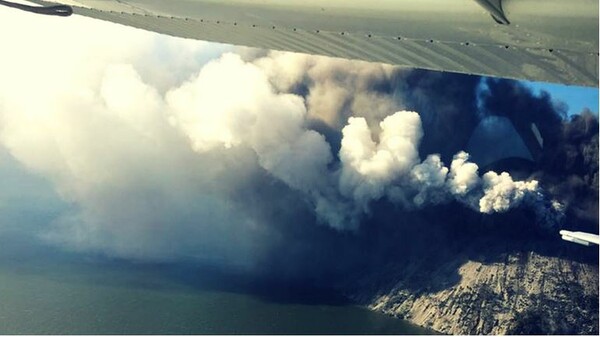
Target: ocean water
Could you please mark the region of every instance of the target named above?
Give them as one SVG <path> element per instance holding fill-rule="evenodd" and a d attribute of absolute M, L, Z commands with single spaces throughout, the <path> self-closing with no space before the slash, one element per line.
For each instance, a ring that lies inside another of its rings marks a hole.
<path fill-rule="evenodd" d="M 0 334 L 425 334 L 431 332 L 402 321 L 349 304 L 335 304 L 301 303 L 297 301 L 271 300 L 250 293 L 217 290 L 212 287 L 199 287 L 177 281 L 151 269 L 132 266 L 120 267 L 103 264 L 62 261 L 58 263 L 49 263 L 46 259 L 22 261 L 16 259 L 0 258 Z"/>

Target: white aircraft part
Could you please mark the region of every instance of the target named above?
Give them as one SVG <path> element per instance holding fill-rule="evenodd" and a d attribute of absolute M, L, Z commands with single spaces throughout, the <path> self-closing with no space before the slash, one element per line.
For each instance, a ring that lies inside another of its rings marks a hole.
<path fill-rule="evenodd" d="M 598 0 L 502 0 L 501 5 L 509 24 L 498 24 L 478 1 L 472 0 L 263 0 L 60 0 L 53 1 L 31 0 L 39 4 L 76 3 L 74 13 L 171 35 L 230 44 L 365 60 L 419 68 L 512 78 L 592 86 L 598 86 Z"/>
<path fill-rule="evenodd" d="M 596 234 L 587 233 L 583 232 L 573 232 L 565 230 L 561 230 L 559 233 L 562 237 L 562 239 L 568 241 L 573 242 L 584 245 L 589 246 L 592 244 L 600 245 L 600 237 Z"/>
<path fill-rule="evenodd" d="M 588 246 L 592 245 L 589 242 L 580 240 L 577 239 L 569 236 L 562 236 L 562 239 L 566 241 L 577 243 L 583 245 Z"/>
<path fill-rule="evenodd" d="M 532 131 L 534 134 L 541 148 L 543 148 L 543 139 L 540 132 L 535 123 L 532 123 L 531 126 Z"/>

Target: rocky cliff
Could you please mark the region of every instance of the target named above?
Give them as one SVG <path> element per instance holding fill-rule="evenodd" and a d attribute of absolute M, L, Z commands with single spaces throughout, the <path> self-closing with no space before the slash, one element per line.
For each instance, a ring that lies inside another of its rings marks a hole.
<path fill-rule="evenodd" d="M 364 249 L 363 254 L 370 257 L 369 263 L 346 284 L 345 291 L 354 300 L 372 309 L 448 334 L 599 334 L 599 279 L 598 246 L 587 247 L 562 241 L 554 230 L 549 232 L 533 230 L 522 217 L 508 216 L 488 222 L 463 216 L 460 221 L 443 210 L 438 210 L 435 216 L 448 220 L 441 226 L 424 225 L 433 223 L 426 219 L 421 222 L 413 221 L 410 231 L 397 226 L 395 232 L 386 228 L 385 235 L 371 235 L 370 242 L 377 250 Z"/>
<path fill-rule="evenodd" d="M 598 267 L 554 257 L 547 257 L 532 252 L 528 253 L 506 255 L 504 261 L 489 263 L 467 261 L 458 268 L 460 282 L 446 289 L 430 292 L 425 289 L 411 289 L 399 281 L 391 290 L 375 295 L 369 305 L 371 309 L 407 319 L 419 325 L 428 327 L 444 333 L 455 334 L 547 334 L 564 334 L 569 333 L 598 334 Z M 431 275 L 432 278 L 444 278 L 443 272 Z"/>

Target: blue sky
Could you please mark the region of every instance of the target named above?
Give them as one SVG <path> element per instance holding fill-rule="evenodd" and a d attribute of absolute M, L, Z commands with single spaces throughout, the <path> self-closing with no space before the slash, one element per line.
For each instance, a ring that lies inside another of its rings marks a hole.
<path fill-rule="evenodd" d="M 560 84 L 556 84 L 539 82 L 533 82 L 525 81 L 524 83 L 530 87 L 539 94 L 542 90 L 548 92 L 554 100 L 559 100 L 565 103 L 569 106 L 568 114 L 578 114 L 585 108 L 587 108 L 594 112 L 597 117 L 598 111 L 599 91 L 597 87 L 591 87 L 569 86 Z"/>

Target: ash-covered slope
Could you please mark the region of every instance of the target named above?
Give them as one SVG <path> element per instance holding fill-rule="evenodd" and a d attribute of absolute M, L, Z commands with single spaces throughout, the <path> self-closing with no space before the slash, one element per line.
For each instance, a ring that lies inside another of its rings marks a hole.
<path fill-rule="evenodd" d="M 390 217 L 383 226 L 389 230 L 394 223 L 411 222 L 413 230 L 398 229 L 392 237 L 384 238 L 371 231 L 372 242 L 394 242 L 396 246 L 380 247 L 379 253 L 385 251 L 389 259 L 372 261 L 353 279 L 345 284 L 345 289 L 351 298 L 372 309 L 448 334 L 598 334 L 598 276 L 598 248 L 581 246 L 561 241 L 556 233 L 529 226 L 527 212 L 515 212 L 510 215 L 483 217 L 451 208 L 437 208 L 435 214 L 445 221 L 432 221 L 434 214 L 412 214 L 404 219 Z M 365 250 L 365 254 L 378 254 L 373 250 Z"/>

